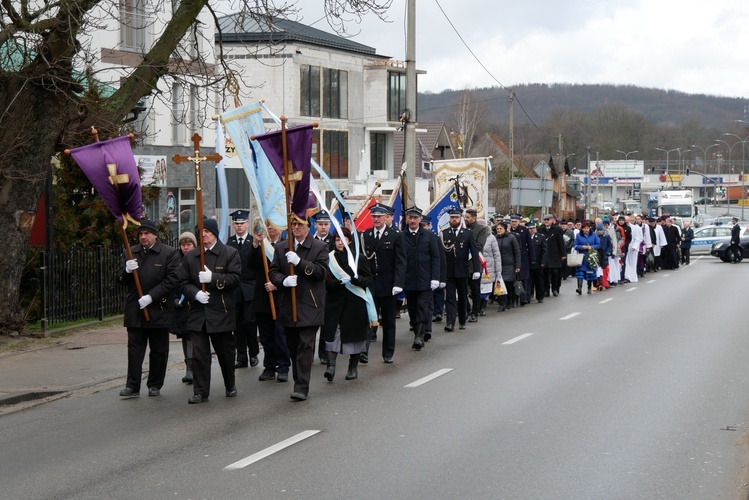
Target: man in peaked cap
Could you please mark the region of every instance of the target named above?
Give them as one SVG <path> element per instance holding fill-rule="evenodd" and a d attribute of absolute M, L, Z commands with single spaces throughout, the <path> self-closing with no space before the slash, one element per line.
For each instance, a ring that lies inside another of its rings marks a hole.
<path fill-rule="evenodd" d="M 547 263 L 543 270 L 544 280 L 544 297 L 549 297 L 551 293 L 555 298 L 559 294 L 562 278 L 562 272 L 564 264 L 566 260 L 567 254 L 563 230 L 555 222 L 554 216 L 550 214 L 543 215 L 543 222 L 542 226 L 538 228 L 538 233 L 544 236 L 546 239 Z"/>
<path fill-rule="evenodd" d="M 366 230 L 362 236 L 362 246 L 374 277 L 373 283 L 370 289 L 380 316 L 383 335 L 382 344 L 382 355 L 385 363 L 392 363 L 395 349 L 396 319 L 396 296 L 403 291 L 406 271 L 406 254 L 401 234 L 386 224 L 386 215 L 390 208 L 383 204 L 377 203 L 370 208 L 370 213 L 373 223 L 373 228 Z M 369 347 L 372 337 L 378 331 L 376 326 L 370 332 L 367 342 L 367 352 L 362 354 L 360 362 L 367 363 Z"/>
<path fill-rule="evenodd" d="M 529 293 L 531 286 L 531 264 L 536 261 L 535 248 L 532 243 L 529 231 L 526 227 L 519 224 L 521 219 L 519 215 L 513 215 L 511 218 L 510 230 L 517 238 L 520 248 L 521 259 L 520 268 L 520 272 L 518 276 L 519 280 L 523 281 L 525 294 L 517 298 L 521 306 L 530 302 L 530 297 Z"/>
<path fill-rule="evenodd" d="M 331 222 L 329 213 L 324 210 L 320 210 L 314 217 L 314 221 L 315 231 L 314 238 L 322 242 L 327 246 L 329 251 L 332 250 L 334 243 L 330 233 L 330 228 Z M 324 341 L 320 340 L 318 344 L 318 357 L 321 364 L 327 364 L 327 353 Z"/>
<path fill-rule="evenodd" d="M 413 349 L 420 350 L 424 347 L 426 328 L 430 323 L 433 300 L 432 292 L 440 287 L 440 265 L 439 246 L 433 233 L 420 225 L 422 218 L 422 211 L 414 205 L 406 210 L 407 227 L 403 234 L 403 239 L 407 260 L 405 280 L 405 291 L 410 323 L 414 332 Z"/>
<path fill-rule="evenodd" d="M 450 226 L 442 231 L 442 239 L 446 260 L 446 324 L 444 328 L 447 332 L 453 331 L 456 315 L 458 320 L 460 330 L 465 329 L 468 313 L 467 305 L 468 283 L 470 279 L 480 279 L 481 269 L 476 243 L 471 230 L 461 226 L 462 209 L 454 207 L 448 212 Z"/>
<path fill-rule="evenodd" d="M 227 246 L 234 248 L 239 252 L 241 263 L 242 275 L 240 285 L 237 290 L 236 324 L 235 333 L 237 348 L 235 368 L 245 368 L 249 366 L 254 367 L 258 365 L 259 346 L 257 336 L 257 325 L 252 305 L 256 283 L 257 272 L 249 266 L 249 259 L 251 252 L 253 238 L 249 230 L 249 210 L 241 209 L 230 213 L 235 234 L 228 239 Z"/>
<path fill-rule="evenodd" d="M 478 223 L 478 211 L 474 208 L 469 208 L 465 210 L 464 218 L 467 228 L 471 230 L 478 253 L 483 251 L 486 242 L 491 233 L 491 229 L 486 225 L 482 225 Z M 477 279 L 470 280 L 471 305 L 469 322 L 476 322 L 481 309 L 481 278 Z"/>
<path fill-rule="evenodd" d="M 147 345 L 150 345 L 149 362 L 149 372 L 147 383 L 149 396 L 159 396 L 166 375 L 169 344 L 169 328 L 172 324 L 174 316 L 174 292 L 178 284 L 178 272 L 180 264 L 179 251 L 158 241 L 159 230 L 151 220 L 143 220 L 138 230 L 139 244 L 131 247 L 133 259 L 127 260 L 117 276 L 120 284 L 128 286 L 130 290 L 126 299 L 124 325 L 127 329 L 128 368 L 126 386 L 119 394 L 124 398 L 131 398 L 139 396 L 142 377 L 142 367 Z M 143 296 L 139 297 L 132 272 L 137 270 Z M 146 321 L 143 313 L 144 309 L 148 311 L 150 320 Z"/>

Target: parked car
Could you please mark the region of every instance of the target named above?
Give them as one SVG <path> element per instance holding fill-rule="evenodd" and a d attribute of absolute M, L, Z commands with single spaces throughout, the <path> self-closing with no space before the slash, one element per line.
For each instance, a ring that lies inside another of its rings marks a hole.
<path fill-rule="evenodd" d="M 695 215 L 692 219 L 693 224 L 693 228 L 697 228 L 713 224 L 714 217 L 709 215 L 700 213 L 700 214 Z"/>
<path fill-rule="evenodd" d="M 729 250 L 730 244 L 730 238 L 726 240 L 714 243 L 711 248 L 710 255 L 717 257 L 722 261 L 727 263 L 730 262 L 733 255 Z M 740 237 L 739 260 L 742 260 L 744 254 L 749 252 L 749 237 Z"/>
<path fill-rule="evenodd" d="M 700 198 L 695 198 L 693 201 L 695 206 L 704 205 L 711 205 L 714 203 L 714 199 L 710 197 L 698 197 Z"/>
<path fill-rule="evenodd" d="M 717 243 L 730 242 L 731 230 L 731 225 L 709 225 L 694 230 L 695 237 L 692 241 L 692 245 L 690 251 L 691 255 L 698 254 L 708 254 L 712 255 L 713 246 Z M 742 229 L 741 236 L 749 238 L 749 226 L 741 225 Z"/>
<path fill-rule="evenodd" d="M 615 212 L 615 204 L 612 202 L 608 202 L 604 201 L 601 207 L 602 213 L 606 215 L 610 215 L 614 210 Z"/>

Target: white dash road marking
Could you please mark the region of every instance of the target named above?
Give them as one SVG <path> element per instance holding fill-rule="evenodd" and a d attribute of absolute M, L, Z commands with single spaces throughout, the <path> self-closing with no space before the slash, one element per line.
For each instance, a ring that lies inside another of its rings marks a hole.
<path fill-rule="evenodd" d="M 412 388 L 417 387 L 437 378 L 453 370 L 452 368 L 444 368 L 434 373 L 404 386 L 406 388 Z"/>
<path fill-rule="evenodd" d="M 599 304 L 604 304 L 609 302 L 613 300 L 613 298 L 609 298 L 605 299 L 599 302 Z"/>
<path fill-rule="evenodd" d="M 663 275 L 664 278 L 666 278 L 670 276 L 670 274 L 667 274 Z"/>
<path fill-rule="evenodd" d="M 625 292 L 630 292 L 637 289 L 636 285 L 635 287 L 631 287 L 625 290 Z"/>
<path fill-rule="evenodd" d="M 533 335 L 532 333 L 526 333 L 507 341 L 502 343 L 502 345 L 510 345 L 515 343 L 521 340 Z"/>
<path fill-rule="evenodd" d="M 570 314 L 559 319 L 562 320 L 567 320 L 575 317 L 582 313 L 579 312 L 575 312 L 575 313 Z"/>
<path fill-rule="evenodd" d="M 241 469 L 273 454 L 314 435 L 320 432 L 320 430 L 307 430 L 261 451 L 236 462 L 225 467 L 224 470 L 236 470 Z"/>
<path fill-rule="evenodd" d="M 656 280 L 648 280 L 650 281 L 645 282 L 649 284 L 652 283 L 656 282 Z"/>

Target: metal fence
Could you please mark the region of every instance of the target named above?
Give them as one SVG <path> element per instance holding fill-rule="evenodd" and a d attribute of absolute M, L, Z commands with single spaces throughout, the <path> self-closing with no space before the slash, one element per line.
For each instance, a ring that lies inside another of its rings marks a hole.
<path fill-rule="evenodd" d="M 94 248 L 80 248 L 63 252 L 43 253 L 41 257 L 42 267 L 41 280 L 42 312 L 41 326 L 43 330 L 61 323 L 86 319 L 94 319 L 103 320 L 105 316 L 123 313 L 128 288 L 117 284 L 117 271 L 122 264 L 122 247 L 111 248 L 98 246 Z"/>

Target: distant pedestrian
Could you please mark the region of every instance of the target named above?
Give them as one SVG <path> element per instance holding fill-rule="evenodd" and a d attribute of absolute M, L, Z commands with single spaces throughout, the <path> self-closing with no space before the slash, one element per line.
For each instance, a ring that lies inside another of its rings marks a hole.
<path fill-rule="evenodd" d="M 150 347 L 149 360 L 149 373 L 147 381 L 149 396 L 159 396 L 166 374 L 169 345 L 169 331 L 174 319 L 174 292 L 178 283 L 178 272 L 180 265 L 179 254 L 176 249 L 163 244 L 158 238 L 159 232 L 155 223 L 149 220 L 143 220 L 138 230 L 139 244 L 131 247 L 133 258 L 125 261 L 118 277 L 120 283 L 130 289 L 125 306 L 124 325 L 127 329 L 128 337 L 128 369 L 126 387 L 119 393 L 122 398 L 130 398 L 139 396 L 142 378 L 142 367 L 147 345 Z M 136 269 L 143 294 L 139 298 L 133 274 Z M 145 319 L 143 309 L 148 312 L 150 319 Z"/>
<path fill-rule="evenodd" d="M 192 368 L 193 358 L 193 348 L 187 328 L 187 302 L 181 293 L 176 295 L 174 300 L 175 308 L 175 313 L 171 331 L 178 338 L 181 340 L 183 353 L 186 367 L 186 372 L 182 379 L 182 383 L 193 384 L 193 372 Z M 180 265 L 185 255 L 197 247 L 197 240 L 192 232 L 185 232 L 180 235 L 178 242 L 180 259 Z"/>
<path fill-rule="evenodd" d="M 690 252 L 692 241 L 694 238 L 694 231 L 691 227 L 691 224 L 688 222 L 684 222 L 684 227 L 682 231 L 681 242 L 681 263 L 684 265 L 690 265 Z"/>
<path fill-rule="evenodd" d="M 736 217 L 733 217 L 732 221 L 733 225 L 731 231 L 731 235 L 729 251 L 731 252 L 731 263 L 739 263 L 742 259 L 742 255 L 740 245 L 740 240 L 741 228 L 737 221 L 740 220 Z"/>
<path fill-rule="evenodd" d="M 598 250 L 600 247 L 600 241 L 597 235 L 591 229 L 590 221 L 582 221 L 581 230 L 575 240 L 575 250 L 583 254 L 582 264 L 576 270 L 577 286 L 576 293 L 581 296 L 583 281 L 587 282 L 587 293 L 592 294 L 592 286 L 597 278 L 597 268 L 601 266 L 598 260 Z M 594 264 L 593 259 L 594 258 L 598 264 Z"/>

